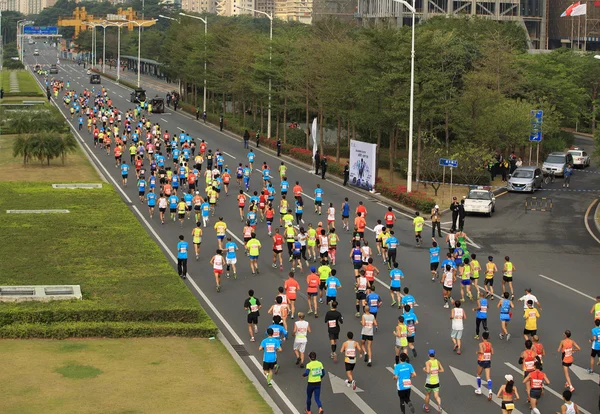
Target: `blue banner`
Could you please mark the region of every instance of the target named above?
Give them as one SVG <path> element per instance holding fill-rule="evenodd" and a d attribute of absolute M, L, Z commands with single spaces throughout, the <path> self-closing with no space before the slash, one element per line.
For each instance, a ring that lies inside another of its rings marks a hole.
<path fill-rule="evenodd" d="M 26 35 L 57 35 L 58 33 L 58 27 L 54 26 L 24 26 L 24 32 L 22 32 Z"/>

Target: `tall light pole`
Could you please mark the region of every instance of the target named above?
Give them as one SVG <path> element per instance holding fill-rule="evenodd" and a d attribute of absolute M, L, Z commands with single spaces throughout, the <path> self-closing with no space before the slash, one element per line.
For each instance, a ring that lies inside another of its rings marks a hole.
<path fill-rule="evenodd" d="M 118 46 L 117 67 L 117 83 L 120 79 L 120 45 L 121 31 L 121 27 L 122 27 L 128 23 L 126 22 L 122 22 L 120 23 L 115 23 L 111 24 L 118 27 Z"/>
<path fill-rule="evenodd" d="M 102 69 L 102 73 L 105 73 L 105 52 L 106 32 L 106 28 L 108 25 L 106 21 L 99 25 L 103 28 L 103 50 Z"/>
<path fill-rule="evenodd" d="M 18 51 L 20 52 L 21 46 L 21 41 L 20 43 L 21 38 L 20 33 L 20 28 L 21 23 L 26 21 L 26 19 L 21 19 L 23 20 L 18 20 L 16 24 L 16 43 Z M 21 55 L 19 52 L 18 56 L 20 57 Z"/>
<path fill-rule="evenodd" d="M 409 140 L 408 159 L 407 182 L 407 193 L 413 192 L 412 191 L 413 143 L 414 117 L 414 80 L 415 58 L 415 15 L 416 13 L 415 0 L 412 0 L 412 5 L 405 0 L 392 0 L 399 3 L 400 3 L 410 11 L 412 15 L 411 42 L 411 69 L 410 92 L 409 126 Z"/>
<path fill-rule="evenodd" d="M 138 48 L 137 79 L 137 85 L 138 89 L 140 86 L 141 54 L 141 28 L 146 24 L 150 23 L 154 23 L 159 20 L 157 19 L 152 19 L 154 20 L 144 21 L 140 23 L 136 21 L 132 20 L 129 20 L 126 22 L 134 24 L 138 26 Z"/>
<path fill-rule="evenodd" d="M 101 24 L 97 23 L 85 22 L 84 25 L 91 27 L 92 27 L 92 31 L 91 50 L 91 69 L 95 69 L 95 62 L 97 57 L 96 52 L 96 27 L 100 25 Z"/>
<path fill-rule="evenodd" d="M 271 67 L 272 61 L 272 51 L 273 29 L 273 15 L 265 12 L 241 6 L 236 6 L 240 9 L 254 12 L 266 16 L 270 21 L 270 35 L 269 58 L 269 64 Z M 271 139 L 271 101 L 272 79 L 270 74 L 269 78 L 268 95 L 268 112 L 267 135 L 267 139 Z"/>
<path fill-rule="evenodd" d="M 202 18 L 198 16 L 190 15 L 183 13 L 178 13 L 182 16 L 188 17 L 202 21 L 204 24 L 205 29 L 204 34 L 205 34 L 204 39 L 204 77 L 203 98 L 203 112 L 206 112 L 207 96 L 207 18 Z"/>

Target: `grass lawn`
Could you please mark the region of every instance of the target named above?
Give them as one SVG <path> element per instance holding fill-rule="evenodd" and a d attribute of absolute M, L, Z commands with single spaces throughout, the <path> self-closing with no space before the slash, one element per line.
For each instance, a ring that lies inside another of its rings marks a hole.
<path fill-rule="evenodd" d="M 173 338 L 150 338 L 146 339 L 107 339 L 54 341 L 48 340 L 5 340 L 1 342 L 4 369 L 0 370 L 0 381 L 3 385 L 2 412 L 7 414 L 54 413 L 196 413 L 205 411 L 215 413 L 268 413 L 272 411 L 218 340 Z"/>
<path fill-rule="evenodd" d="M 101 181 L 96 172 L 79 146 L 76 153 L 68 155 L 64 166 L 59 158 L 51 161 L 50 166 L 44 165 L 36 161 L 30 162 L 27 167 L 24 167 L 22 158 L 12 156 L 12 145 L 18 135 L 0 135 L 0 181 L 23 181 L 36 182 L 61 183 L 77 181 L 78 182 L 90 182 L 99 183 Z"/>
<path fill-rule="evenodd" d="M 102 189 L 84 190 L 54 189 L 47 183 L 0 183 L 0 241 L 3 247 L 0 256 L 0 272 L 3 284 L 11 285 L 26 284 L 80 284 L 85 301 L 75 302 L 84 308 L 93 304 L 122 309 L 169 309 L 181 306 L 199 308 L 198 302 L 180 279 L 156 244 L 147 234 L 132 212 L 125 205 L 112 187 L 106 183 Z M 47 209 L 70 209 L 70 215 L 4 214 L 7 209 L 29 209 L 37 207 Z M 63 301 L 36 304 L 40 308 L 58 308 L 73 304 Z M 0 310 L 9 304 L 0 304 Z"/>
<path fill-rule="evenodd" d="M 17 81 L 18 79 L 20 93 L 31 93 L 31 96 L 35 96 L 41 94 L 42 92 L 36 82 L 31 73 L 26 70 L 17 70 L 13 71 L 7 70 L 2 70 L 2 86 L 5 93 L 10 93 L 10 73 L 14 71 L 17 75 Z"/>

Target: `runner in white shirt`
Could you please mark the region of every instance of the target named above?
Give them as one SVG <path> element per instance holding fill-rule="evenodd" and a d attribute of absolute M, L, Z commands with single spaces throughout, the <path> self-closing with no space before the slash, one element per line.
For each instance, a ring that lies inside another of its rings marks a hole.
<path fill-rule="evenodd" d="M 364 240 L 364 244 L 361 248 L 362 257 L 363 265 L 368 265 L 368 261 L 371 257 L 372 255 L 372 251 L 369 245 L 368 246 L 368 241 Z"/>
<path fill-rule="evenodd" d="M 284 327 L 286 330 L 288 329 L 287 324 L 287 319 L 289 312 L 289 302 L 286 294 L 285 293 L 284 287 L 279 287 L 278 290 L 278 297 L 282 297 L 282 304 L 281 302 L 282 307 L 285 307 L 285 311 L 282 311 L 280 314 Z"/>
<path fill-rule="evenodd" d="M 542 309 L 541 305 L 539 302 L 536 296 L 531 293 L 532 292 L 531 288 L 526 288 L 525 291 L 525 295 L 518 299 L 519 301 L 523 302 L 524 310 L 528 309 L 527 303 L 530 299 L 533 303 L 535 308 L 535 305 L 537 305 L 541 311 Z"/>
<path fill-rule="evenodd" d="M 377 224 L 373 229 L 375 234 L 376 244 L 377 249 L 378 253 L 378 256 L 381 256 L 382 252 L 382 241 L 381 237 L 384 227 L 384 226 L 381 222 L 381 220 L 377 220 Z"/>
<path fill-rule="evenodd" d="M 335 208 L 333 207 L 333 203 L 329 203 L 329 208 L 328 206 L 327 213 L 328 229 L 330 230 L 335 227 Z"/>
<path fill-rule="evenodd" d="M 444 303 L 444 308 L 449 308 L 449 302 L 453 302 L 451 294 L 452 294 L 452 290 L 453 284 L 456 280 L 456 271 L 450 266 L 452 265 L 447 264 L 440 282 L 443 284 L 443 296 L 445 304 Z"/>
<path fill-rule="evenodd" d="M 295 322 L 293 333 L 295 338 L 293 346 L 294 352 L 296 356 L 296 365 L 300 365 L 300 368 L 304 368 L 304 355 L 307 342 L 307 334 L 311 332 L 310 326 L 308 322 L 304 320 L 306 315 L 302 312 L 298 312 L 298 316 L 299 320 Z"/>
<path fill-rule="evenodd" d="M 221 289 L 220 278 L 223 271 L 223 267 L 225 260 L 222 254 L 222 249 L 217 249 L 216 254 L 211 258 L 210 263 L 213 267 L 214 277 L 215 275 L 216 289 L 219 293 Z"/>
<path fill-rule="evenodd" d="M 466 318 L 466 314 L 461 307 L 461 301 L 458 300 L 454 302 L 454 307 L 451 313 L 452 327 L 451 338 L 454 345 L 454 350 L 459 356 L 461 353 L 461 341 L 462 335 L 464 328 L 464 324 L 463 322 Z"/>
<path fill-rule="evenodd" d="M 160 216 L 161 224 L 164 224 L 164 217 L 168 204 L 167 198 L 162 195 L 162 193 L 158 201 L 159 212 Z"/>

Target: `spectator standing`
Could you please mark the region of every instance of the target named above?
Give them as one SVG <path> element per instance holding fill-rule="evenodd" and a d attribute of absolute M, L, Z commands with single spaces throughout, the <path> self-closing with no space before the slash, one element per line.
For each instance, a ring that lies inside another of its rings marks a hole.
<path fill-rule="evenodd" d="M 249 148 L 248 143 L 250 138 L 250 134 L 248 130 L 246 129 L 243 136 L 244 146 L 245 149 L 247 149 Z"/>
<path fill-rule="evenodd" d="M 571 164 L 568 164 L 564 171 L 564 180 L 563 187 L 567 187 L 568 188 L 570 184 L 570 180 L 573 173 L 573 168 Z"/>
<path fill-rule="evenodd" d="M 346 163 L 344 167 L 343 175 L 344 179 L 343 185 L 346 187 L 349 179 L 349 161 L 346 161 Z"/>
<path fill-rule="evenodd" d="M 315 174 L 318 175 L 319 175 L 319 170 L 321 163 L 321 159 L 319 151 L 317 150 L 314 156 Z"/>
<path fill-rule="evenodd" d="M 452 222 L 451 231 L 456 231 L 457 227 L 457 224 L 459 216 L 459 202 L 457 201 L 457 197 L 453 197 L 453 200 L 450 206 L 450 209 L 452 213 Z"/>
<path fill-rule="evenodd" d="M 435 231 L 437 227 L 439 237 L 442 237 L 441 230 L 441 213 L 439 209 L 439 205 L 435 205 L 433 209 L 431 211 L 432 231 L 432 238 L 436 237 L 435 236 Z"/>
<path fill-rule="evenodd" d="M 325 175 L 327 170 L 327 158 L 326 156 L 322 156 L 321 159 L 321 175 L 323 180 L 325 179 Z"/>

